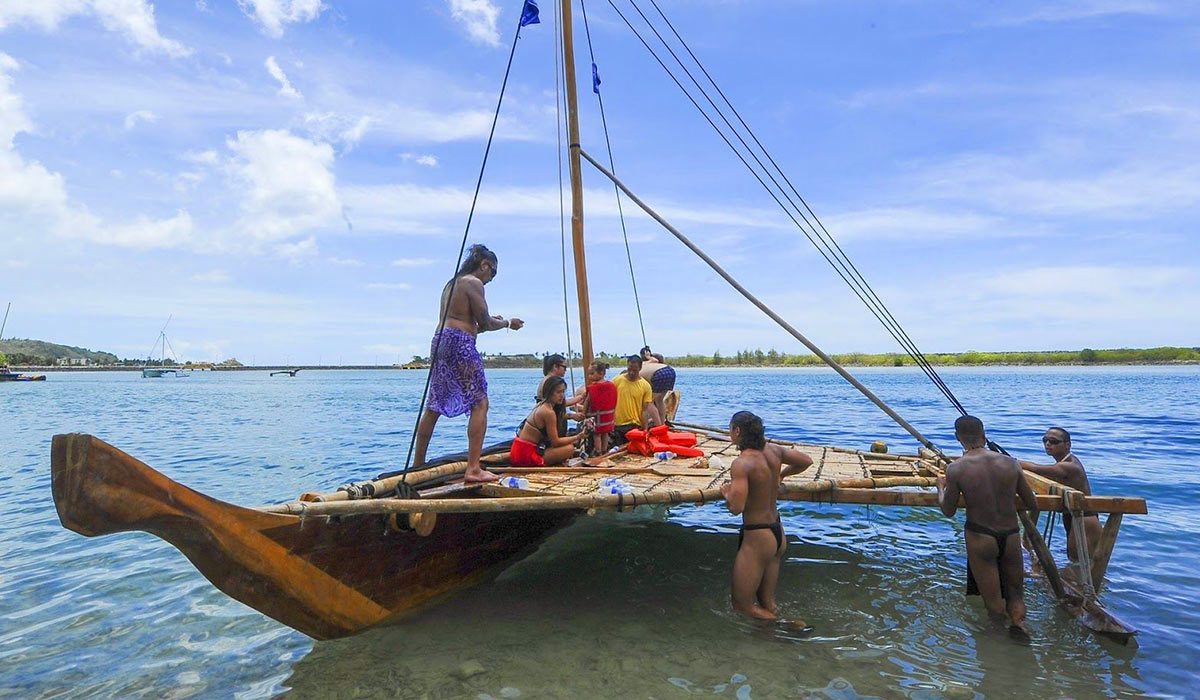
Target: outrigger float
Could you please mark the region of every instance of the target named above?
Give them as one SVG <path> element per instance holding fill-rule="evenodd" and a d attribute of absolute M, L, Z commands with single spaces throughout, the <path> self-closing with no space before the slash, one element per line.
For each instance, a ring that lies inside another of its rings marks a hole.
<path fill-rule="evenodd" d="M 51 446 L 52 492 L 62 525 L 87 537 L 138 530 L 156 535 L 178 548 L 210 582 L 229 596 L 315 639 L 339 638 L 405 618 L 493 575 L 579 516 L 605 510 L 624 512 L 646 505 L 670 506 L 718 501 L 735 452 L 725 430 L 675 421 L 674 426 L 695 431 L 697 456 L 666 461 L 627 451 L 596 457 L 570 467 L 512 468 L 503 445 L 484 458 L 485 469 L 526 479 L 520 488 L 463 483 L 465 460 L 449 458 L 324 493 L 307 493 L 288 503 L 249 508 L 224 503 L 178 483 L 94 435 L 56 435 Z M 706 262 L 718 274 L 902 426 L 920 445 L 914 454 L 884 454 L 830 446 L 784 442 L 813 456 L 814 467 L 783 482 L 780 499 L 890 507 L 938 507 L 933 485 L 951 459 L 848 372 L 738 282 L 614 176 L 613 172 L 580 148 L 570 0 L 561 0 L 562 74 L 565 80 L 572 203 L 572 233 L 584 364 L 593 358 L 583 239 L 581 160 L 586 159 L 624 194 Z M 1124 514 L 1146 514 L 1144 499 L 1084 494 L 1038 476 L 1027 473 L 1041 511 L 1071 513 L 1077 542 L 1084 543 L 1083 513 L 1108 513 L 1094 558 L 1081 543 L 1075 562 L 1061 571 L 1028 512 L 1019 514 L 1027 537 L 1056 599 L 1091 630 L 1126 643 L 1137 631 L 1106 611 L 1098 598 Z M 961 412 L 966 412 L 884 307 L 885 325 Z M 616 476 L 631 487 L 627 493 L 600 493 L 601 480 Z M 513 48 L 523 26 L 536 20 L 536 4 L 526 0 Z"/>

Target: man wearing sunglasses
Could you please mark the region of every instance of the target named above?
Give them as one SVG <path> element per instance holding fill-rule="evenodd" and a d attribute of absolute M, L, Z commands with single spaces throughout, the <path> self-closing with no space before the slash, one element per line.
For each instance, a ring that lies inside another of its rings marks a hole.
<path fill-rule="evenodd" d="M 427 448 L 438 420 L 441 416 L 454 417 L 468 413 L 468 463 L 463 480 L 472 483 L 498 480 L 498 476 L 481 468 L 482 443 L 486 431 L 488 406 L 487 385 L 482 359 L 475 346 L 478 333 L 508 328 L 516 331 L 524 327 L 521 319 L 490 315 L 483 288 L 496 277 L 498 270 L 498 257 L 483 245 L 474 244 L 454 279 L 446 283 L 442 293 L 440 323 L 431 343 L 431 361 L 429 390 L 427 406 L 418 424 L 413 467 L 424 466 Z"/>
<path fill-rule="evenodd" d="M 1026 461 L 1021 461 L 1022 467 L 1026 470 L 1052 480 L 1079 491 L 1086 495 L 1091 495 L 1090 486 L 1086 472 L 1080 460 L 1072 454 L 1071 437 L 1067 430 L 1060 427 L 1051 427 L 1045 433 L 1042 439 L 1045 453 L 1054 459 L 1055 463 L 1051 465 L 1041 465 Z M 1090 512 L 1084 512 L 1084 527 L 1090 555 L 1094 555 L 1102 530 L 1097 514 Z M 1073 561 L 1077 560 L 1071 514 L 1064 511 L 1062 517 L 1067 536 L 1067 556 Z"/>

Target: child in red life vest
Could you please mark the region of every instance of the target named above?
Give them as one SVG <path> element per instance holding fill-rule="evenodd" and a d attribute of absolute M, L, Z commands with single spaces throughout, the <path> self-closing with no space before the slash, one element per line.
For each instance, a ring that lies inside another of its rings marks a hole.
<path fill-rule="evenodd" d="M 585 411 L 586 415 L 595 419 L 595 454 L 606 454 L 609 448 L 609 436 L 614 428 L 615 411 L 617 400 L 617 388 L 612 382 L 604 378 L 609 365 L 599 361 L 593 361 L 586 374 L 587 385 Z"/>

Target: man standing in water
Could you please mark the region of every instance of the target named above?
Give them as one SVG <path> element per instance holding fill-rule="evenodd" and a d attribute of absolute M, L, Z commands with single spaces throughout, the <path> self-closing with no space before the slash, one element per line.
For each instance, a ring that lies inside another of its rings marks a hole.
<path fill-rule="evenodd" d="M 481 468 L 482 443 L 486 429 L 488 404 L 486 380 L 482 360 L 475 346 L 477 333 L 508 328 L 518 330 L 524 326 L 520 319 L 489 315 L 483 286 L 493 280 L 498 272 L 498 260 L 494 253 L 479 243 L 469 248 L 468 256 L 454 278 L 446 284 L 441 297 L 440 318 L 442 322 L 432 340 L 429 395 L 427 407 L 418 424 L 413 467 L 424 466 L 427 448 L 437 421 L 442 416 L 455 417 L 469 412 L 468 431 L 468 463 L 464 476 L 466 482 L 496 481 L 498 476 Z"/>
<path fill-rule="evenodd" d="M 782 560 L 787 544 L 776 505 L 782 478 L 805 471 L 814 461 L 806 454 L 766 442 L 763 424 L 759 417 L 747 411 L 739 411 L 732 416 L 730 423 L 730 440 L 738 447 L 740 454 L 731 465 L 730 474 L 731 480 L 722 485 L 721 490 L 730 513 L 743 516 L 743 524 L 739 533 L 739 544 L 733 567 L 731 601 L 736 611 L 758 619 L 774 620 L 779 618 L 775 595 Z M 807 625 L 800 619 L 793 622 L 807 631 Z"/>
<path fill-rule="evenodd" d="M 1026 461 L 1019 462 L 1024 469 L 1082 492 L 1086 496 L 1091 495 L 1090 486 L 1086 472 L 1081 462 L 1072 452 L 1070 435 L 1064 428 L 1052 427 L 1046 431 L 1042 440 L 1045 452 L 1056 461 L 1054 465 L 1045 466 Z M 1084 526 L 1089 555 L 1094 555 L 1102 533 L 1102 528 L 1097 515 L 1091 512 L 1084 512 Z M 1071 561 L 1077 561 L 1077 552 L 1071 514 L 1064 511 L 1062 515 L 1063 524 L 1067 535 L 1067 553 Z"/>
<path fill-rule="evenodd" d="M 987 450 L 983 423 L 974 416 L 962 416 L 955 421 L 955 435 L 965 451 L 962 457 L 951 463 L 937 480 L 939 506 L 947 517 L 953 517 L 957 510 L 960 494 L 966 501 L 965 539 L 967 554 L 967 595 L 981 595 L 990 617 L 1003 621 L 1006 610 L 1011 621 L 1010 632 L 1027 635 L 1023 597 L 1024 562 L 1020 543 L 1015 498 L 1019 497 L 1028 509 L 1036 509 L 1036 499 L 1016 459 Z"/>

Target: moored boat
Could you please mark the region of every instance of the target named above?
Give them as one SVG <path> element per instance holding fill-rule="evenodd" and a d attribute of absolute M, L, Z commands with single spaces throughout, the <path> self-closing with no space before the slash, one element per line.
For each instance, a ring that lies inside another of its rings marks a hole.
<path fill-rule="evenodd" d="M 45 375 L 27 375 L 14 372 L 8 367 L 0 363 L 0 382 L 18 382 L 45 381 Z M 9 314 L 11 307 L 11 301 L 7 306 L 3 319 L 0 323 L 0 340 L 3 340 L 3 333 L 6 327 Z"/>
<path fill-rule="evenodd" d="M 160 332 L 159 336 L 151 350 L 147 360 L 142 369 L 142 378 L 179 378 L 189 376 L 192 371 L 188 368 L 166 365 L 166 352 L 170 344 L 164 332 L 172 317 L 169 317 Z M 158 366 L 151 366 L 153 351 L 161 348 L 160 360 Z"/>
<path fill-rule="evenodd" d="M 46 375 L 29 375 L 17 373 L 12 371 L 7 367 L 0 367 L 0 382 L 18 382 L 41 381 L 46 381 Z"/>

